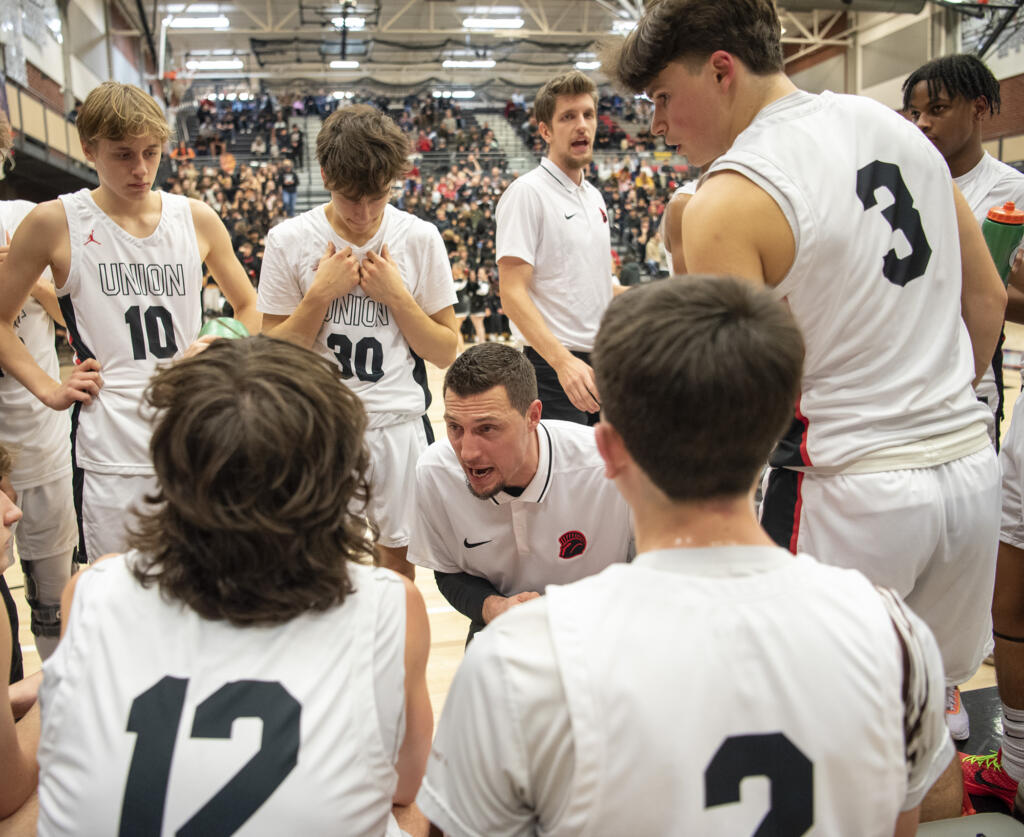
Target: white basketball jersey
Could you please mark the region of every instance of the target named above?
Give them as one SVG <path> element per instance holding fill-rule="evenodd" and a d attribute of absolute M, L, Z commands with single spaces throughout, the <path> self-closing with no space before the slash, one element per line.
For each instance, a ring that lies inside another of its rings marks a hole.
<path fill-rule="evenodd" d="M 70 414 L 66 411 L 54 411 L 44 405 L 14 378 L 0 370 L 0 441 L 13 453 L 14 463 L 10 477 L 13 485 L 18 491 L 47 483 L 71 474 L 70 429 Z M 37 364 L 54 380 L 60 380 L 59 363 L 54 344 L 54 322 L 41 304 L 30 295 L 15 320 L 15 332 L 28 349 Z M 6 235 L 12 236 L 21 221 L 35 205 L 28 201 L 0 201 L 0 243 L 6 242 Z"/>
<path fill-rule="evenodd" d="M 844 468 L 864 458 L 917 445 L 935 437 L 967 435 L 972 449 L 957 448 L 954 459 L 987 443 L 988 410 L 976 400 L 970 385 L 974 376 L 973 351 L 960 311 L 961 277 L 959 242 L 951 180 L 943 157 L 915 126 L 889 109 L 867 98 L 827 93 L 815 95 L 797 91 L 765 107 L 709 171 L 736 170 L 769 193 L 786 215 L 793 233 L 796 249 L 792 270 L 774 290 L 792 309 L 806 342 L 804 377 L 794 427 L 771 457 L 776 466 Z"/>
<path fill-rule="evenodd" d="M 361 261 L 369 250 L 379 254 L 385 243 L 403 281 L 419 306 L 429 317 L 456 302 L 454 282 L 444 243 L 435 226 L 387 204 L 378 232 L 366 244 L 356 247 L 345 241 L 333 230 L 321 205 L 273 228 L 268 235 L 259 284 L 259 311 L 276 315 L 291 315 L 312 286 L 317 266 L 330 241 L 339 251 L 351 245 L 356 259 Z M 361 398 L 370 417 L 370 427 L 385 426 L 425 414 L 429 399 L 424 361 L 413 352 L 388 307 L 367 297 L 358 284 L 349 294 L 332 300 L 312 347 L 314 351 L 338 364 L 348 386 Z"/>
<path fill-rule="evenodd" d="M 202 618 L 183 604 L 165 600 L 155 585 L 144 589 L 128 569 L 137 552 L 99 562 L 78 581 L 67 633 L 46 666 L 40 697 L 44 717 L 39 748 L 39 835 L 235 834 L 240 835 L 379 835 L 399 833 L 390 813 L 397 780 L 395 763 L 404 732 L 405 589 L 400 579 L 388 571 L 349 564 L 355 590 L 338 608 L 300 616 L 280 626 L 240 628 Z"/>
<path fill-rule="evenodd" d="M 601 574 L 572 585 L 547 588 L 547 609 L 553 647 L 572 723 L 574 756 L 571 788 L 559 815 L 559 834 L 753 835 L 762 819 L 764 832 L 856 837 L 889 835 L 906 799 L 924 790 L 910 787 L 908 760 L 932 758 L 935 752 L 909 752 L 905 743 L 904 656 L 886 601 L 863 576 L 770 548 L 738 547 L 646 553 L 632 565 L 613 565 Z M 934 685 L 941 692 L 941 665 L 929 636 Z M 925 704 L 929 680 L 908 687 Z M 908 719 L 919 736 L 920 704 Z M 914 629 L 928 634 L 921 621 L 910 617 Z M 938 741 L 949 739 L 940 728 Z"/>
<path fill-rule="evenodd" d="M 986 151 L 976 166 L 963 175 L 954 179 L 980 225 L 984 221 L 989 210 L 997 207 L 1001 208 L 1006 201 L 1013 201 L 1019 209 L 1024 209 L 1024 174 L 993 157 Z"/>
<path fill-rule="evenodd" d="M 152 474 L 148 447 L 151 433 L 150 419 L 142 410 L 142 394 L 157 366 L 175 360 L 196 339 L 201 325 L 202 266 L 188 198 L 161 192 L 162 215 L 155 231 L 144 239 L 134 237 L 108 217 L 97 205 L 88 189 L 60 196 L 67 217 L 71 249 L 69 277 L 57 293 L 78 360 L 95 357 L 100 363 L 103 388 L 90 405 L 74 407 L 75 466 L 100 473 Z"/>

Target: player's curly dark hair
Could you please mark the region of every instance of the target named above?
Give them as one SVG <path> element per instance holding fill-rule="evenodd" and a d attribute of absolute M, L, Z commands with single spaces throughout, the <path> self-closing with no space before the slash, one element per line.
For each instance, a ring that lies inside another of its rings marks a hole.
<path fill-rule="evenodd" d="M 129 543 L 143 555 L 132 570 L 143 586 L 155 582 L 166 597 L 182 602 L 207 619 L 225 619 L 235 625 L 280 624 L 306 611 L 322 611 L 342 602 L 353 589 L 346 562 L 367 560 L 374 550 L 361 513 L 370 494 L 366 474 L 368 455 L 364 443 L 366 415 L 360 399 L 341 381 L 336 365 L 302 348 L 263 335 L 240 340 L 217 340 L 205 352 L 156 372 L 145 397 L 157 417 L 150 447 L 159 488 L 147 501 L 152 510 L 141 515 Z"/>
<path fill-rule="evenodd" d="M 990 114 L 998 114 L 1001 105 L 1000 84 L 988 67 L 974 54 L 957 54 L 937 58 L 919 67 L 903 82 L 903 109 L 908 111 L 914 88 L 921 82 L 926 82 L 929 99 L 940 97 L 944 89 L 949 98 L 962 97 L 970 102 L 982 96 L 986 100 Z"/>
<path fill-rule="evenodd" d="M 592 356 L 603 416 L 617 431 L 635 462 L 667 497 L 675 501 L 695 501 L 742 495 L 750 490 L 759 471 L 792 419 L 800 388 L 805 347 L 800 330 L 788 308 L 768 292 L 740 279 L 698 276 L 669 279 L 634 288 L 614 298 L 602 320 Z"/>
<path fill-rule="evenodd" d="M 761 76 L 781 72 L 784 66 L 781 42 L 781 24 L 773 0 L 660 0 L 648 4 L 637 25 L 625 39 L 610 40 L 603 45 L 601 53 L 602 72 L 633 93 L 641 93 L 670 62 L 702 63 L 715 51 L 724 50 L 739 58 L 751 72 Z"/>

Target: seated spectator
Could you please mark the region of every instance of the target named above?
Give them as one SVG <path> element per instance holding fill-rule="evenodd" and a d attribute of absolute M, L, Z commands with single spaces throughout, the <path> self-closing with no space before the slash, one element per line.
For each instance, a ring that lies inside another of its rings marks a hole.
<path fill-rule="evenodd" d="M 40 696 L 44 717 L 39 750 L 39 833 L 48 834 L 233 833 L 242 827 L 259 834 L 399 834 L 391 806 L 411 804 L 424 772 L 433 721 L 425 678 L 430 629 L 422 597 L 413 585 L 395 573 L 368 566 L 374 548 L 358 510 L 367 500 L 366 414 L 357 396 L 345 386 L 335 365 L 301 348 L 265 337 L 213 341 L 203 353 L 159 370 L 149 388 L 146 401 L 157 417 L 151 449 L 159 487 L 148 512 L 137 521 L 132 551 L 105 559 L 76 577 L 65 593 L 66 633 L 47 664 Z"/>
<path fill-rule="evenodd" d="M 267 144 L 262 134 L 255 134 L 250 145 L 250 153 L 257 156 L 261 156 L 267 153 Z"/>

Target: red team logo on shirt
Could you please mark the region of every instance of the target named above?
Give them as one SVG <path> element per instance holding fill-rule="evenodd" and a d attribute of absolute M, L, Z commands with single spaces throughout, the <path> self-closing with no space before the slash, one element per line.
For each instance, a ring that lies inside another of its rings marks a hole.
<path fill-rule="evenodd" d="M 601 215 L 603 223 L 607 223 L 607 217 L 606 213 L 603 209 L 599 208 Z"/>
<path fill-rule="evenodd" d="M 90 231 L 88 239 L 84 242 L 83 247 L 90 243 L 94 243 L 101 246 L 100 242 L 94 238 L 94 229 Z"/>
<path fill-rule="evenodd" d="M 569 559 L 580 556 L 585 550 L 587 543 L 584 534 L 576 530 L 572 530 L 565 533 L 559 537 L 560 548 L 559 553 L 559 557 L 563 559 Z"/>

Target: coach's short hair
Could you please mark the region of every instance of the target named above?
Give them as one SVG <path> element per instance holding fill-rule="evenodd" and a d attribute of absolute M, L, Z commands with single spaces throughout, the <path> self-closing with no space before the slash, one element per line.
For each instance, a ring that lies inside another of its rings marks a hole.
<path fill-rule="evenodd" d="M 464 397 L 480 394 L 496 386 L 503 386 L 507 393 L 510 404 L 520 414 L 525 415 L 529 407 L 538 397 L 536 374 L 532 364 L 521 352 L 510 346 L 499 343 L 482 343 L 471 347 L 461 354 L 449 368 L 444 378 L 443 393 L 452 392 L 455 396 Z"/>
<path fill-rule="evenodd" d="M 558 96 L 576 96 L 589 93 L 597 108 L 597 87 L 591 79 L 579 70 L 572 70 L 560 74 L 551 79 L 542 86 L 535 97 L 533 114 L 537 121 L 544 123 L 550 127 L 555 113 Z"/>
<path fill-rule="evenodd" d="M 170 129 L 162 109 L 153 97 L 134 85 L 109 81 L 100 84 L 89 93 L 79 109 L 75 124 L 82 145 L 93 145 L 97 140 L 104 139 L 118 141 L 146 136 L 151 137 L 162 144 L 170 137 Z"/>
<path fill-rule="evenodd" d="M 676 502 L 740 495 L 748 491 L 792 417 L 800 388 L 804 351 L 801 333 L 789 310 L 766 291 L 737 278 L 687 277 L 668 279 L 630 290 L 614 299 L 602 319 L 592 358 L 601 400 L 602 418 L 616 428 L 632 458 L 662 492 Z"/>
<path fill-rule="evenodd" d="M 760 76 L 783 71 L 784 65 L 781 38 L 781 23 L 773 0 L 658 0 L 649 4 L 637 25 L 623 41 L 608 43 L 602 53 L 602 72 L 632 92 L 642 92 L 670 62 L 701 63 L 717 50 L 724 50 L 739 58 L 750 71 Z"/>
<path fill-rule="evenodd" d="M 316 152 L 327 189 L 351 199 L 366 197 L 376 198 L 388 193 L 393 183 L 404 176 L 411 168 L 408 159 L 411 149 L 409 138 L 390 117 L 370 105 L 355 104 L 338 109 L 325 120 L 316 138 Z"/>
<path fill-rule="evenodd" d="M 166 597 L 182 602 L 207 619 L 225 619 L 236 625 L 280 624 L 308 611 L 322 611 L 342 602 L 353 589 L 345 564 L 369 558 L 373 550 L 361 512 L 369 496 L 364 435 L 367 419 L 361 400 L 342 382 L 337 365 L 305 349 L 263 335 L 250 338 L 214 341 L 203 353 L 159 370 L 146 390 L 146 403 L 157 412 L 150 449 L 158 483 L 157 495 L 146 498 L 153 510 L 141 516 L 129 543 L 143 554 L 133 571 L 144 586 L 155 582 Z"/>

